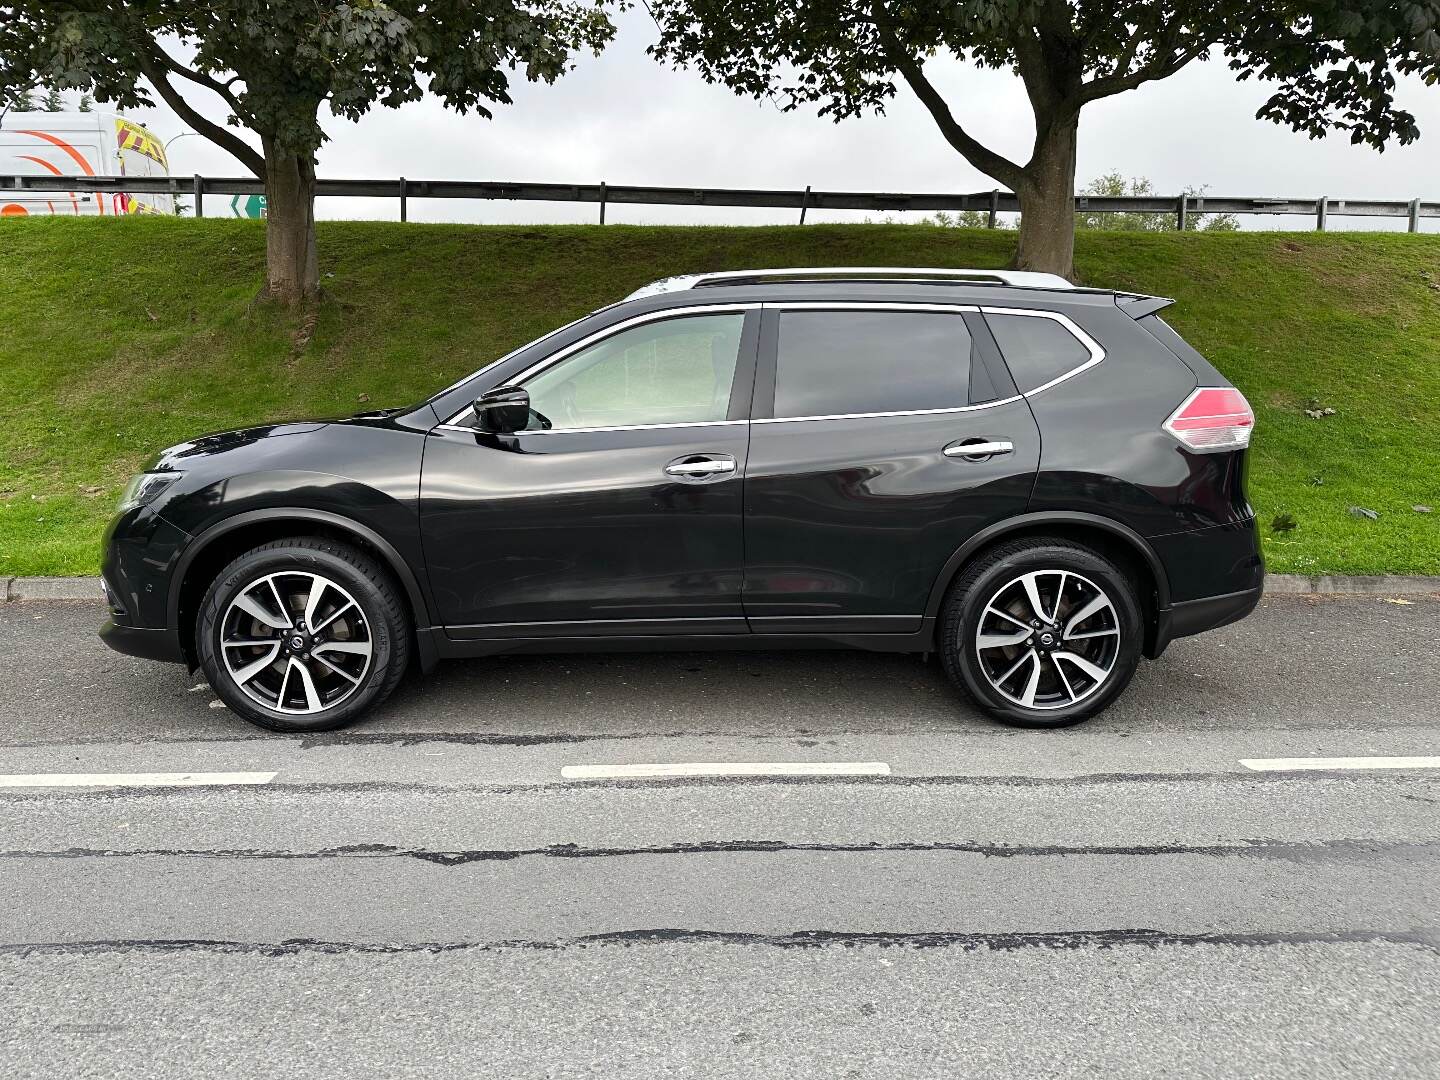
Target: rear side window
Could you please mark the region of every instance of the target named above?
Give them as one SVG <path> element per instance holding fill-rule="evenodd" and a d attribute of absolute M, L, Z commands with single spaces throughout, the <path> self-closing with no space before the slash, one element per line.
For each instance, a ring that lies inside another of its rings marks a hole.
<path fill-rule="evenodd" d="M 774 415 L 781 418 L 953 408 L 967 405 L 972 340 L 960 313 L 869 311 L 784 311 L 779 314 Z"/>
<path fill-rule="evenodd" d="M 1067 374 L 1091 359 L 1090 351 L 1064 324 L 1052 318 L 1039 315 L 1000 314 L 987 312 L 985 318 L 1021 393 L 1029 392 Z"/>

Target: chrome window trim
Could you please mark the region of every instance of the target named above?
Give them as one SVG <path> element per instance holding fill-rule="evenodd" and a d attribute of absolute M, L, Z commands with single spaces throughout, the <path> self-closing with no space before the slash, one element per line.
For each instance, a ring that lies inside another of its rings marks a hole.
<path fill-rule="evenodd" d="M 1101 363 L 1105 357 L 1105 351 L 1095 340 L 1063 313 L 1036 309 L 1023 309 L 986 306 L 980 308 L 981 313 L 1046 318 L 1057 322 L 1069 332 L 1089 353 L 1089 359 L 1064 373 L 1034 388 L 1022 392 L 1020 396 L 1028 399 L 1081 373 Z"/>
<path fill-rule="evenodd" d="M 695 314 L 741 313 L 752 309 L 795 310 L 863 310 L 955 313 L 974 312 L 1050 319 L 1062 325 L 1090 354 L 1086 361 L 1043 384 L 1010 397 L 972 405 L 944 408 L 801 416 L 596 427 L 535 429 L 513 434 L 590 433 L 731 425 L 749 423 L 764 424 L 915 416 L 971 412 L 1007 405 L 1039 394 L 1103 362 L 1105 349 L 1065 314 L 1049 310 L 962 304 L 909 303 L 902 301 L 783 301 L 730 303 L 666 309 L 635 316 L 587 336 L 518 374 L 512 382 L 518 383 L 598 341 L 637 325 Z M 476 428 L 454 422 L 472 408 L 467 406 L 437 428 L 474 434 Z"/>
<path fill-rule="evenodd" d="M 981 311 L 980 307 L 975 305 L 924 303 L 908 303 L 901 301 L 781 301 L 763 303 L 764 309 L 781 311 L 860 310 L 957 314 Z M 1017 395 L 1006 399 L 972 405 L 934 409 L 904 410 L 810 416 L 761 418 L 751 420 L 757 424 L 933 415 L 974 411 L 1010 403 L 1020 399 Z"/>
<path fill-rule="evenodd" d="M 925 302 L 908 303 L 903 301 L 764 301 L 761 306 L 768 310 L 851 310 L 855 309 L 908 312 L 964 313 L 984 310 L 977 304 L 952 304 Z"/>
<path fill-rule="evenodd" d="M 758 302 L 741 302 L 669 308 L 637 315 L 599 330 L 561 349 L 514 376 L 504 385 L 522 385 L 523 381 L 591 345 L 636 326 L 651 322 L 682 318 L 698 314 L 727 314 L 759 309 L 762 305 Z M 681 424 L 629 425 L 607 427 L 534 429 L 553 432 L 631 430 L 662 427 L 706 425 L 731 421 L 698 421 Z M 457 419 L 472 410 L 473 405 L 468 405 L 437 426 L 441 429 L 474 432 L 474 427 L 455 423 Z M 476 375 L 487 369 L 481 369 Z"/>
<path fill-rule="evenodd" d="M 685 428 L 733 426 L 749 424 L 749 420 L 727 420 L 712 421 L 674 422 L 665 423 L 600 427 L 541 428 L 529 429 L 508 433 L 517 436 L 563 434 L 576 434 L 627 431 L 636 431 Z M 437 425 L 439 429 L 477 434 L 477 429 L 471 426 L 450 424 Z"/>
<path fill-rule="evenodd" d="M 800 417 L 753 418 L 755 424 L 828 420 L 841 420 L 970 412 L 1002 406 L 1031 397 L 1099 364 L 1105 357 L 1104 348 L 1063 313 L 1039 309 L 1008 308 L 984 305 L 954 305 L 897 301 L 807 301 L 802 302 L 765 302 L 763 308 L 779 310 L 841 310 L 856 309 L 945 312 L 1017 315 L 1050 319 L 1061 324 L 1089 353 L 1088 360 L 1057 377 L 1033 389 L 1005 398 L 980 404 L 938 409 L 892 411 Z"/>
<path fill-rule="evenodd" d="M 901 301 L 783 301 L 763 303 L 765 309 L 786 310 L 854 310 L 911 311 L 952 313 L 979 312 L 983 314 L 1015 314 L 1053 319 L 1065 327 L 1091 355 L 1087 361 L 1062 375 L 1030 391 L 979 404 L 947 408 L 765 418 L 752 419 L 756 424 L 913 416 L 971 412 L 1007 405 L 1041 392 L 1099 363 L 1104 357 L 1104 349 L 1063 313 L 1036 309 L 1019 309 L 967 304 L 908 303 Z"/>
<path fill-rule="evenodd" d="M 795 417 L 757 418 L 749 422 L 755 424 L 764 424 L 894 417 L 920 416 L 972 412 L 1010 404 L 1022 400 L 1023 395 L 1012 395 L 1011 397 L 973 405 L 935 409 L 892 411 Z"/>

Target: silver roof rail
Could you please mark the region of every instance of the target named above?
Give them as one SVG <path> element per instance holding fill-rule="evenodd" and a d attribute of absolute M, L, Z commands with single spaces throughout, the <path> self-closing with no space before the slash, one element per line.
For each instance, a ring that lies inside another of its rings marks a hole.
<path fill-rule="evenodd" d="M 626 296 L 628 300 L 720 284 L 733 281 L 831 278 L 839 280 L 903 280 L 926 279 L 996 284 L 1018 287 L 1052 289 L 1072 289 L 1074 285 L 1059 275 L 1039 272 L 981 269 L 895 267 L 797 267 L 792 268 L 741 270 L 674 276 L 653 282 Z"/>

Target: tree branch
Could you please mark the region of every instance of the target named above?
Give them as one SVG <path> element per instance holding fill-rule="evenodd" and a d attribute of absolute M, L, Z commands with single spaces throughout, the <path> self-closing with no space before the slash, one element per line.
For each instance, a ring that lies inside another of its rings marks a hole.
<path fill-rule="evenodd" d="M 878 20 L 876 24 L 882 47 L 887 57 L 931 114 L 945 139 L 976 168 L 1013 190 L 1019 185 L 1023 172 L 1021 166 L 977 141 L 956 121 L 947 103 L 925 76 L 921 65 L 916 58 L 901 47 L 888 27 Z"/>
<path fill-rule="evenodd" d="M 1035 140 L 1031 160 L 1026 169 L 1036 162 L 1056 129 L 1074 124 L 1083 103 L 1080 98 L 1083 81 L 1083 46 L 1077 31 L 1071 20 L 1069 4 L 1062 0 L 1052 0 L 1039 9 L 1039 15 L 1029 24 L 1014 26 L 1007 37 L 1014 52 L 1014 66 L 1026 89 L 1035 119 Z"/>
<path fill-rule="evenodd" d="M 1053 107 L 1057 96 L 1053 76 L 1043 43 L 1037 35 L 1035 28 L 1028 26 L 1019 26 L 1011 39 L 1015 50 L 1017 71 L 1021 78 L 1036 114 Z"/>
<path fill-rule="evenodd" d="M 1113 74 L 1096 78 L 1082 85 L 1076 106 L 1136 88 L 1146 82 L 1160 80 L 1172 75 L 1207 51 L 1211 43 L 1207 40 L 1196 40 L 1187 47 L 1172 55 L 1163 62 L 1151 61 L 1130 72 L 1122 74 L 1119 68 Z"/>
<path fill-rule="evenodd" d="M 156 59 L 168 70 L 181 77 L 213 91 L 230 105 L 236 115 L 248 118 L 248 114 L 229 87 L 238 80 L 239 76 L 223 83 L 205 74 L 186 67 L 158 48 L 154 51 Z"/>
<path fill-rule="evenodd" d="M 232 132 L 200 115 L 169 82 L 154 56 L 142 49 L 137 52 L 142 72 L 166 103 L 197 132 L 230 153 L 259 179 L 264 180 L 266 173 L 265 158 Z"/>
<path fill-rule="evenodd" d="M 1122 54 L 1117 60 L 1111 75 L 1119 75 L 1128 71 L 1137 56 L 1140 44 L 1143 38 L 1144 24 L 1137 21 L 1136 26 L 1125 43 Z"/>

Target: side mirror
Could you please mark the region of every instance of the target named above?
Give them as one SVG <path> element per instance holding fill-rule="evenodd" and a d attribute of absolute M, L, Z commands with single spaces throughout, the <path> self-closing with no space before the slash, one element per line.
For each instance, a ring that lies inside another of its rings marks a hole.
<path fill-rule="evenodd" d="M 478 431 L 493 434 L 505 434 L 523 430 L 528 426 L 530 418 L 530 402 L 527 390 L 514 386 L 505 386 L 488 391 L 475 400 L 474 407 L 476 417 L 475 426 Z"/>

